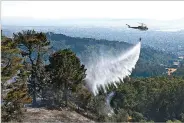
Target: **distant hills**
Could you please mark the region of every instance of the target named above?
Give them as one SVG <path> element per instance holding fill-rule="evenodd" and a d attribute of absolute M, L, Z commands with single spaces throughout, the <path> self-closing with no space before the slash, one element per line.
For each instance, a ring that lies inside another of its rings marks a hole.
<path fill-rule="evenodd" d="M 102 28 L 91 28 L 61 27 L 63 28 L 55 27 L 16 27 L 12 28 L 11 27 L 7 27 L 3 30 L 3 34 L 11 37 L 14 31 L 15 32 L 28 29 L 33 29 L 37 31 L 41 31 L 46 32 L 47 37 L 51 42 L 51 50 L 55 51 L 61 49 L 69 48 L 73 50 L 85 65 L 95 53 L 96 55 L 115 56 L 119 54 L 138 42 L 139 37 L 142 37 L 142 47 L 141 51 L 140 58 L 136 66 L 136 69 L 133 71 L 132 76 L 145 77 L 162 75 L 166 75 L 166 71 L 165 68 L 171 66 L 174 60 L 177 58 L 178 54 L 182 54 L 184 46 L 183 39 L 184 39 L 183 35 L 184 31 L 176 32 L 155 32 L 157 31 L 149 32 L 131 31 L 126 29 L 122 29 Z"/>
<path fill-rule="evenodd" d="M 149 29 L 148 31 L 139 31 L 126 28 L 125 25 L 121 25 L 123 26 L 115 27 L 106 27 L 86 26 L 57 26 L 59 27 L 53 26 L 3 26 L 3 33 L 8 36 L 12 36 L 13 32 L 17 32 L 22 30 L 33 29 L 37 31 L 49 32 L 60 33 L 70 36 L 74 37 L 89 38 L 94 38 L 100 40 L 100 39 L 121 41 L 122 42 L 126 42 L 135 44 L 141 36 L 142 38 L 142 46 L 149 46 L 162 51 L 170 53 L 173 53 L 179 56 L 183 55 L 184 53 L 184 30 L 176 31 L 171 31 L 158 30 L 150 28 Z"/>
<path fill-rule="evenodd" d="M 134 45 L 126 42 L 113 41 L 105 40 L 97 40 L 93 38 L 86 38 L 72 37 L 61 34 L 56 34 L 52 32 L 50 32 L 46 34 L 51 43 L 52 50 L 56 51 L 56 50 L 68 48 L 72 49 L 82 61 L 84 64 L 89 61 L 91 56 L 92 58 L 92 54 L 103 55 L 108 57 L 109 56 L 115 55 L 119 56 L 121 52 L 123 52 L 132 46 Z M 176 58 L 176 56 L 171 54 L 156 50 L 150 47 L 143 47 L 141 50 L 140 58 L 132 75 L 133 76 L 145 77 L 152 76 L 156 76 L 166 74 L 165 72 L 166 72 L 165 68 L 166 66 L 170 66 L 172 64 L 172 60 Z"/>

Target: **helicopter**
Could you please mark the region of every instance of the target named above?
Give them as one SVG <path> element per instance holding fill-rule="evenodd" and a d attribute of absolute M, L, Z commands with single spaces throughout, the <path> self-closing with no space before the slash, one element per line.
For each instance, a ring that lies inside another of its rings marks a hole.
<path fill-rule="evenodd" d="M 142 31 L 147 31 L 148 29 L 148 27 L 143 23 L 138 23 L 142 25 L 141 26 L 135 27 L 131 27 L 130 25 L 126 24 L 128 27 L 129 28 L 138 29 Z"/>

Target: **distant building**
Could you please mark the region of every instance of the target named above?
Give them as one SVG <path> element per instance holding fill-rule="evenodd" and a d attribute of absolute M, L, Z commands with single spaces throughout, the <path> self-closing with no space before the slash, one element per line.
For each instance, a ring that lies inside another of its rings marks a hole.
<path fill-rule="evenodd" d="M 184 56 L 179 56 L 178 58 L 183 60 L 184 58 Z"/>
<path fill-rule="evenodd" d="M 166 67 L 168 65 L 160 64 L 160 66 L 162 66 Z"/>
<path fill-rule="evenodd" d="M 184 60 L 184 56 L 179 56 L 178 59 L 180 62 Z"/>
<path fill-rule="evenodd" d="M 173 61 L 173 67 L 179 67 L 180 63 L 179 61 L 175 61 L 174 63 Z"/>

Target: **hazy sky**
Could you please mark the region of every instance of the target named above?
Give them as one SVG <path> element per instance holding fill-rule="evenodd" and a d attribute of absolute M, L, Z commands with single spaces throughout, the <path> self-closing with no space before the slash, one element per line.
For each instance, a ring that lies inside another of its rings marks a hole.
<path fill-rule="evenodd" d="M 133 26 L 138 26 L 137 22 L 142 22 L 148 25 L 152 29 L 158 28 L 161 29 L 175 29 L 177 30 L 184 29 L 184 1 L 2 1 L 1 8 L 1 15 L 2 19 L 1 21 L 2 25 L 25 26 L 68 26 L 66 25 L 73 26 L 83 26 L 118 27 L 123 28 L 121 27 L 126 27 L 125 23 L 127 23 Z"/>
<path fill-rule="evenodd" d="M 177 19 L 184 18 L 184 1 L 2 1 L 2 19 L 8 17 L 22 17 L 38 19 L 64 19 L 85 18 L 117 18 L 121 19 L 130 18 L 128 19 L 135 18 L 153 19 L 160 20 L 172 20 Z"/>

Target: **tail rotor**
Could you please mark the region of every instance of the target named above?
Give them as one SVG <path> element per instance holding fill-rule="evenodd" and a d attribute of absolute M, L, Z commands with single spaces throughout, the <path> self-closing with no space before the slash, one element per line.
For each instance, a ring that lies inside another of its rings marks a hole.
<path fill-rule="evenodd" d="M 130 28 L 130 25 L 126 24 L 129 28 Z"/>

